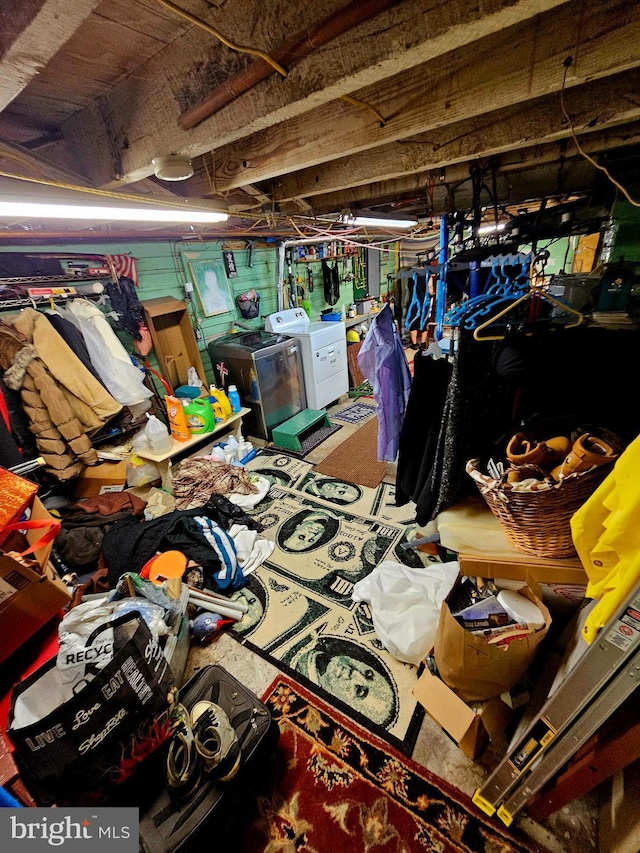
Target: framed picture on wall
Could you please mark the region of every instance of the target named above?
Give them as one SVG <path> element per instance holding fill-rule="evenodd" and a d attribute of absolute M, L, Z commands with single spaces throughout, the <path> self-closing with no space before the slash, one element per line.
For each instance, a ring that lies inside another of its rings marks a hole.
<path fill-rule="evenodd" d="M 205 316 L 212 316 L 233 311 L 233 300 L 223 263 L 219 261 L 188 261 L 189 270 Z"/>

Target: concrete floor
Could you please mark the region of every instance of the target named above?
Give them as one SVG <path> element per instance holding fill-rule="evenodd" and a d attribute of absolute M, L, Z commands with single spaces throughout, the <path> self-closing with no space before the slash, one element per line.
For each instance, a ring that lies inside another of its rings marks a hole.
<path fill-rule="evenodd" d="M 489 775 L 500 759 L 500 745 L 503 750 L 507 744 L 490 745 L 476 763 L 464 756 L 457 746 L 426 713 L 418 738 L 412 757 L 418 763 L 471 796 Z M 553 853 L 586 853 L 597 848 L 597 822 L 599 799 L 597 791 L 572 802 L 541 824 L 530 819 L 523 810 L 513 822 L 536 841 Z M 215 662 L 223 666 L 258 696 L 262 695 L 277 676 L 278 669 L 226 635 L 222 635 L 217 641 L 205 647 L 193 646 L 188 659 L 185 680 L 201 667 Z M 362 425 L 342 424 L 343 428 L 329 438 L 304 459 L 317 464 Z M 395 466 L 387 463 L 386 482 L 395 483 Z M 346 397 L 329 410 L 329 415 L 350 402 Z M 414 353 L 409 349 L 406 355 L 410 361 Z"/>

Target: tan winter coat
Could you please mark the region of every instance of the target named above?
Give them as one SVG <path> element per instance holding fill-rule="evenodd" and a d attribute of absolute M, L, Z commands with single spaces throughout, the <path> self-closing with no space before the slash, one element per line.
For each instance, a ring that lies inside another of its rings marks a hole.
<path fill-rule="evenodd" d="M 65 397 L 72 411 L 86 432 L 90 434 L 99 429 L 111 418 L 122 410 L 122 405 L 118 403 L 87 369 L 71 348 L 42 313 L 32 308 L 26 308 L 12 321 L 12 325 L 32 344 L 38 357 L 44 364 Z"/>
<path fill-rule="evenodd" d="M 44 364 L 37 356 L 34 348 L 14 329 L 6 323 L 0 323 L 0 369 L 4 370 L 4 381 L 7 386 L 20 392 L 23 406 L 30 423 L 30 429 L 34 433 L 37 446 L 46 463 L 47 471 L 59 480 L 67 480 L 81 473 L 85 465 L 93 465 L 99 461 L 96 452 L 82 426 L 74 414 L 64 394 Z"/>

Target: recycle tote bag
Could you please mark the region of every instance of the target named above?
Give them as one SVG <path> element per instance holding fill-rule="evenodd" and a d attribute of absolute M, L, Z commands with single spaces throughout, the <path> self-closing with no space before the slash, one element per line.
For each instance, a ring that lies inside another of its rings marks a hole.
<path fill-rule="evenodd" d="M 136 613 L 122 616 L 99 627 L 87 641 L 87 649 L 113 642 L 113 656 L 99 671 L 87 665 L 84 680 L 74 688 L 62 678 L 54 657 L 18 685 L 13 691 L 7 733 L 14 745 L 17 762 L 41 804 L 83 805 L 100 802 L 113 793 L 116 785 L 126 779 L 140 762 L 169 737 L 167 697 L 173 685 L 172 675 L 166 658 L 143 619 Z"/>

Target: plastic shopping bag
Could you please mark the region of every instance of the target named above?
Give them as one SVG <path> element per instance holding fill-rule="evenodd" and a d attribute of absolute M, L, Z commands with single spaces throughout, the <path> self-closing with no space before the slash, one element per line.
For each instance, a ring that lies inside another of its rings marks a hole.
<path fill-rule="evenodd" d="M 414 568 L 392 561 L 383 561 L 366 577 L 354 585 L 352 600 L 370 602 L 374 627 L 382 643 L 397 659 L 417 666 L 434 646 L 441 605 L 451 590 L 459 574 L 459 565 L 457 561 Z"/>

